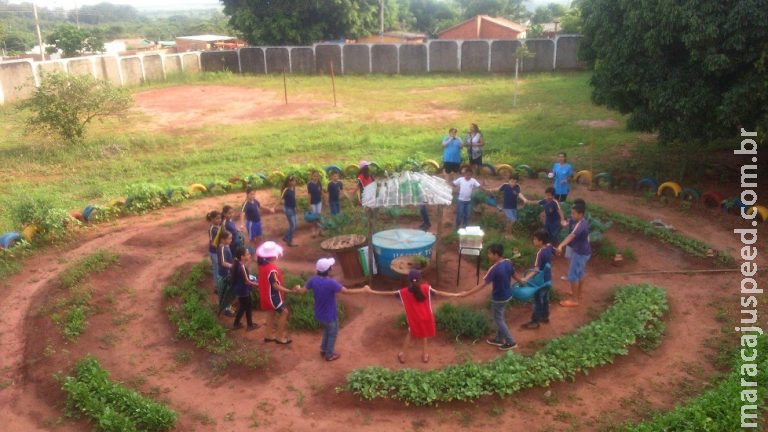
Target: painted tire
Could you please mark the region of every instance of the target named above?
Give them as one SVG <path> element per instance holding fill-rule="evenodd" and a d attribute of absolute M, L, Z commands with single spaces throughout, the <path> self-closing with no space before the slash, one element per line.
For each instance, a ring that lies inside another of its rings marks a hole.
<path fill-rule="evenodd" d="M 650 177 L 645 177 L 638 181 L 635 188 L 635 189 L 639 191 L 644 189 L 645 188 L 651 189 L 653 190 L 657 190 L 659 186 L 659 183 L 654 179 Z"/>
<path fill-rule="evenodd" d="M 4 249 L 10 249 L 17 241 L 21 240 L 21 235 L 17 232 L 8 232 L 0 236 L 0 247 Z"/>
<path fill-rule="evenodd" d="M 516 170 L 519 172 L 525 171 L 526 175 L 530 178 L 535 178 L 535 172 L 529 165 L 523 164 L 521 164 L 516 166 Z"/>
<path fill-rule="evenodd" d="M 281 186 L 281 183 L 285 180 L 286 176 L 283 172 L 278 171 L 274 171 L 268 175 L 267 180 L 272 186 Z"/>
<path fill-rule="evenodd" d="M 747 206 L 740 200 L 738 196 L 735 196 L 724 200 L 720 204 L 721 210 L 725 213 L 729 213 L 729 212 L 743 208 L 747 208 Z"/>
<path fill-rule="evenodd" d="M 370 162 L 369 165 L 369 171 L 371 175 L 383 175 L 384 171 L 382 167 L 375 162 Z"/>
<path fill-rule="evenodd" d="M 713 191 L 708 191 L 703 194 L 701 198 L 703 202 L 706 207 L 715 208 L 719 206 L 724 200 L 721 194 L 717 192 Z"/>
<path fill-rule="evenodd" d="M 82 212 L 82 214 L 85 220 L 88 221 L 90 220 L 93 213 L 93 212 L 97 210 L 93 205 L 88 205 Z"/>
<path fill-rule="evenodd" d="M 762 222 L 764 222 L 768 221 L 768 208 L 767 208 L 763 206 L 751 206 L 745 213 L 749 215 L 750 215 L 756 211 L 758 215 Z"/>
<path fill-rule="evenodd" d="M 208 189 L 204 185 L 197 183 L 189 186 L 188 185 L 187 191 L 191 194 L 195 192 L 199 192 L 203 193 L 207 192 Z"/>
<path fill-rule="evenodd" d="M 315 222 L 319 220 L 320 219 L 320 215 L 316 213 L 315 213 L 308 210 L 304 212 L 303 216 L 305 221 L 308 222 Z"/>
<path fill-rule="evenodd" d="M 682 200 L 691 201 L 697 201 L 700 199 L 701 195 L 700 191 L 694 188 L 683 188 L 681 192 L 680 193 L 680 197 Z"/>
<path fill-rule="evenodd" d="M 606 172 L 602 172 L 593 177 L 595 184 L 599 186 L 601 183 L 601 181 L 609 186 L 611 186 L 613 182 L 613 178 L 610 174 Z"/>
<path fill-rule="evenodd" d="M 83 216 L 82 212 L 78 211 L 72 211 L 70 214 L 71 217 L 83 223 L 87 222 L 86 221 L 85 217 Z"/>
<path fill-rule="evenodd" d="M 495 197 L 491 196 L 487 196 L 485 199 L 485 204 L 490 205 L 488 206 L 496 207 L 497 205 L 497 201 Z"/>
<path fill-rule="evenodd" d="M 486 175 L 496 175 L 496 170 L 494 166 L 490 164 L 486 163 L 482 164 L 479 170 L 480 173 Z"/>
<path fill-rule="evenodd" d="M 112 207 L 122 207 L 125 203 L 125 201 L 120 199 L 114 199 L 110 201 L 109 206 Z"/>
<path fill-rule="evenodd" d="M 29 242 L 31 242 L 34 237 L 36 234 L 38 229 L 36 225 L 32 224 L 27 226 L 23 229 L 21 233 L 21 237 L 25 240 Z"/>
<path fill-rule="evenodd" d="M 515 171 L 513 167 L 507 164 L 498 164 L 495 166 L 495 170 L 498 176 L 499 175 L 503 175 L 502 173 L 506 172 L 507 175 L 510 175 Z"/>
<path fill-rule="evenodd" d="M 335 165 L 330 165 L 326 167 L 325 168 L 326 175 L 330 176 L 333 172 L 337 172 L 340 176 L 343 175 L 344 171 L 339 167 Z"/>
<path fill-rule="evenodd" d="M 657 189 L 657 196 L 662 196 L 665 190 L 669 189 L 673 191 L 675 197 L 679 197 L 682 190 L 682 187 L 677 183 L 672 181 L 668 181 L 661 184 Z"/>
<path fill-rule="evenodd" d="M 434 160 L 429 159 L 422 162 L 421 166 L 424 171 L 428 173 L 435 174 L 439 173 L 441 171 L 441 167 L 439 163 L 438 162 Z"/>
<path fill-rule="evenodd" d="M 591 171 L 587 170 L 583 170 L 578 172 L 574 175 L 574 180 L 576 183 L 580 183 L 582 178 L 586 179 L 586 183 L 587 185 L 591 185 L 592 184 L 593 176 Z"/>
<path fill-rule="evenodd" d="M 345 176 L 349 176 L 354 178 L 358 174 L 360 170 L 357 164 L 351 164 L 346 166 L 344 170 L 344 174 Z"/>

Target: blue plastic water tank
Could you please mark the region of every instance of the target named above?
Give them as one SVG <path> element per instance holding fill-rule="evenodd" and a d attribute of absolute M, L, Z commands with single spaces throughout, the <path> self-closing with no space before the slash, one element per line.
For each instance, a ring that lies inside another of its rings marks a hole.
<path fill-rule="evenodd" d="M 399 275 L 391 270 L 390 265 L 395 258 L 408 255 L 419 255 L 431 258 L 433 246 L 436 240 L 435 235 L 424 231 L 413 229 L 393 229 L 375 233 L 372 237 L 372 241 L 374 249 L 374 255 L 379 271 L 384 275 L 395 278 L 399 278 Z"/>

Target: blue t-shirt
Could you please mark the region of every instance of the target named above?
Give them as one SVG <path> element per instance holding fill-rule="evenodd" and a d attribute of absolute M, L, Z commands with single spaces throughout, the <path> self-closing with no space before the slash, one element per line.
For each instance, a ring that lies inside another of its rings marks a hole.
<path fill-rule="evenodd" d="M 287 188 L 283 191 L 283 195 L 284 205 L 285 207 L 291 209 L 295 209 L 296 207 L 295 190 L 291 188 Z"/>
<path fill-rule="evenodd" d="M 503 209 L 517 209 L 518 203 L 518 196 L 521 191 L 519 184 L 512 186 L 508 183 L 504 183 L 499 189 L 503 194 Z"/>
<path fill-rule="evenodd" d="M 589 224 L 585 218 L 578 222 L 572 220 L 570 221 L 572 233 L 574 236 L 573 240 L 568 244 L 572 249 L 574 253 L 581 255 L 591 255 L 592 251 L 589 239 Z"/>
<path fill-rule="evenodd" d="M 538 202 L 544 208 L 545 218 L 545 226 L 548 228 L 559 228 L 561 223 L 560 213 L 558 212 L 559 207 L 558 203 L 554 200 L 549 200 L 545 199 Z M 554 241 L 556 239 L 550 239 L 550 241 Z"/>
<path fill-rule="evenodd" d="M 567 163 L 560 165 L 559 163 L 555 163 L 552 168 L 554 184 L 555 194 L 558 195 L 563 195 L 569 193 L 569 183 L 568 185 L 569 178 L 573 176 L 573 170 L 571 165 Z"/>
<path fill-rule="evenodd" d="M 219 227 L 212 224 L 209 228 L 209 252 L 214 254 L 218 251 L 217 250 L 216 246 L 213 245 L 213 241 L 216 237 L 218 233 Z"/>
<path fill-rule="evenodd" d="M 337 320 L 336 295 L 342 290 L 342 285 L 333 278 L 316 275 L 309 279 L 306 285 L 307 289 L 312 290 L 314 298 L 314 305 L 315 317 L 318 321 L 327 322 L 331 322 Z"/>
<path fill-rule="evenodd" d="M 547 244 L 539 249 L 536 256 L 535 266 L 543 275 L 545 281 L 551 281 L 551 266 L 552 258 L 554 254 L 554 249 L 551 244 Z"/>
<path fill-rule="evenodd" d="M 445 146 L 443 152 L 443 161 L 450 163 L 461 163 L 461 150 L 462 140 L 457 137 L 452 138 L 449 136 L 444 137 L 442 142 Z"/>
<path fill-rule="evenodd" d="M 236 239 L 239 234 L 235 223 L 232 219 L 227 219 L 224 225 L 226 230 L 230 232 L 232 235 L 233 240 Z"/>
<path fill-rule="evenodd" d="M 340 199 L 340 193 L 342 189 L 343 191 L 343 186 L 342 182 L 338 181 L 334 182 L 332 181 L 327 185 L 328 194 L 328 198 L 329 202 L 338 202 Z"/>
<path fill-rule="evenodd" d="M 256 200 L 252 201 L 246 201 L 242 209 L 245 214 L 246 220 L 252 222 L 260 222 L 260 203 Z"/>
<path fill-rule="evenodd" d="M 226 262 L 227 263 L 232 264 L 234 261 L 229 245 L 220 245 L 217 252 L 219 261 L 219 276 L 223 278 L 229 275 L 230 269 L 223 266 L 221 264 Z"/>
<path fill-rule="evenodd" d="M 232 275 L 231 282 L 233 290 L 237 297 L 248 297 L 250 294 L 250 286 L 247 282 L 249 277 L 249 273 L 247 269 L 243 264 L 239 262 L 235 262 L 235 264 L 232 268 Z"/>
<path fill-rule="evenodd" d="M 307 185 L 308 194 L 310 195 L 310 204 L 319 204 L 322 199 L 322 189 L 320 183 L 309 182 Z"/>
<path fill-rule="evenodd" d="M 506 301 L 512 296 L 511 283 L 511 279 L 515 272 L 514 267 L 511 261 L 507 259 L 503 259 L 492 266 L 489 270 L 484 279 L 485 282 L 492 283 L 492 300 L 497 301 Z"/>

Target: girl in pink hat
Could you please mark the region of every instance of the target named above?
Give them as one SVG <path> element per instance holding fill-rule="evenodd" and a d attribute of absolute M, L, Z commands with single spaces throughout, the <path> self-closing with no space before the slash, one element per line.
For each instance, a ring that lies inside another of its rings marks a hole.
<path fill-rule="evenodd" d="M 267 317 L 265 342 L 274 342 L 280 344 L 288 344 L 293 341 L 287 337 L 286 326 L 289 312 L 284 300 L 283 292 L 292 292 L 283 286 L 283 280 L 281 271 L 276 263 L 276 259 L 283 254 L 283 248 L 273 241 L 267 241 L 260 245 L 256 252 L 258 259 L 258 277 L 261 310 L 271 311 Z M 275 333 L 275 318 L 278 318 L 277 330 Z"/>
<path fill-rule="evenodd" d="M 358 200 L 361 205 L 362 203 L 362 196 L 364 188 L 368 185 L 374 181 L 374 180 L 370 173 L 370 163 L 362 159 L 359 163 L 359 173 L 357 177 L 358 193 Z"/>

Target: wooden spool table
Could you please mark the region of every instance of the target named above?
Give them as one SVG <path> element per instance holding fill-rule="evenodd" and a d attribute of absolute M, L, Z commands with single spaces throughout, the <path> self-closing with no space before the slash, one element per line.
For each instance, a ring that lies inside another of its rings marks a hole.
<path fill-rule="evenodd" d="M 351 284 L 360 283 L 364 278 L 363 271 L 359 261 L 358 249 L 367 243 L 366 237 L 362 235 L 351 234 L 332 237 L 323 241 L 320 246 L 322 250 L 334 253 L 342 269 L 345 281 Z"/>
<path fill-rule="evenodd" d="M 429 261 L 422 265 L 423 261 L 420 258 L 426 258 L 419 255 L 407 255 L 394 258 L 390 264 L 390 268 L 396 273 L 401 276 L 403 281 L 407 282 L 407 277 L 410 271 L 415 268 L 423 272 L 429 267 Z"/>

